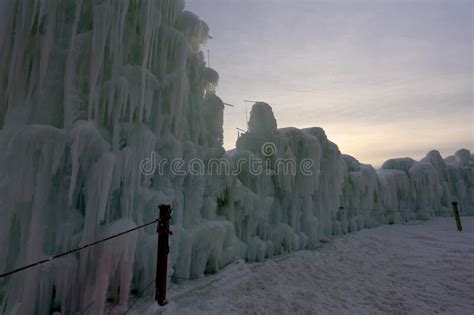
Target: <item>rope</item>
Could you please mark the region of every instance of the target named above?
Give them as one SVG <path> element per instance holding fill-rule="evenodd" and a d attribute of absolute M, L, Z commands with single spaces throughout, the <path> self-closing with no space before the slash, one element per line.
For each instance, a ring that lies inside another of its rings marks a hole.
<path fill-rule="evenodd" d="M 127 310 L 124 314 L 124 315 L 128 313 L 131 310 L 138 300 L 147 290 L 154 282 L 155 284 L 155 280 L 154 280 L 150 282 L 144 289 L 141 294 L 140 294 L 136 297 L 134 301 Z"/>
<path fill-rule="evenodd" d="M 84 314 L 88 308 L 94 304 L 95 302 L 96 301 L 92 301 L 81 313 L 82 314 Z"/>
<path fill-rule="evenodd" d="M 62 257 L 82 250 L 87 248 L 101 243 L 110 240 L 137 230 L 158 222 L 158 218 L 152 221 L 139 226 L 119 233 L 105 238 L 79 247 L 50 257 L 16 269 L 10 271 L 2 274 L 0 274 L 0 278 L 6 277 L 11 275 L 31 268 L 51 261 Z"/>
<path fill-rule="evenodd" d="M 136 303 L 143 295 L 149 288 L 150 286 L 151 285 L 156 282 L 156 280 L 152 280 L 151 282 L 147 284 L 143 291 L 138 295 L 137 296 L 134 301 L 127 310 L 124 314 L 124 315 L 128 313 L 133 307 Z M 173 278 L 187 280 L 194 280 L 199 278 L 200 277 L 192 278 L 180 277 L 173 275 L 171 275 L 167 277 L 169 278 Z M 108 311 L 107 315 L 109 315 L 114 308 L 120 303 L 118 302 L 115 304 L 114 304 L 112 308 Z M 209 276 L 204 276 L 207 277 Z"/>

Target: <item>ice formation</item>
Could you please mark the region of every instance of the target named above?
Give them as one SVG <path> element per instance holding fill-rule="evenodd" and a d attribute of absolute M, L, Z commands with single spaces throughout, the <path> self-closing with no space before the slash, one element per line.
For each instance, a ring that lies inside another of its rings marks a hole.
<path fill-rule="evenodd" d="M 209 27 L 193 13 L 185 11 L 183 0 L 80 0 L 76 1 L 42 0 L 3 0 L 0 6 L 0 195 L 0 274 L 7 271 L 152 220 L 156 217 L 158 203 L 171 203 L 173 208 L 170 268 L 174 280 L 197 277 L 216 271 L 237 258 L 258 261 L 290 251 L 315 247 L 332 236 L 382 224 L 449 214 L 451 201 L 457 200 L 463 213 L 474 213 L 474 191 L 473 158 L 468 150 L 462 150 L 444 160 L 437 151 L 431 151 L 420 162 L 407 158 L 389 160 L 378 170 L 340 152 L 321 128 L 298 129 L 292 128 L 279 129 L 270 106 L 264 103 L 255 103 L 250 117 L 249 131 L 240 138 L 233 153 L 226 153 L 222 146 L 223 102 L 214 94 L 219 74 L 206 66 L 200 47 L 208 38 Z M 155 277 L 156 239 L 155 227 L 150 227 L 81 252 L 0 280 L 0 314 L 48 314 L 52 312 L 100 314 L 116 303 L 113 312 L 120 313 L 127 308 L 129 296 L 144 289 Z M 264 172 L 257 175 L 245 168 L 238 174 L 175 175 L 171 172 L 144 174 L 139 167 L 155 151 L 159 158 L 208 161 L 220 157 L 234 167 L 240 160 L 258 156 L 265 161 L 292 159 L 299 163 L 311 160 L 312 174 L 277 172 L 272 163 L 264 164 Z M 262 152 L 262 145 L 272 143 L 274 152 Z"/>

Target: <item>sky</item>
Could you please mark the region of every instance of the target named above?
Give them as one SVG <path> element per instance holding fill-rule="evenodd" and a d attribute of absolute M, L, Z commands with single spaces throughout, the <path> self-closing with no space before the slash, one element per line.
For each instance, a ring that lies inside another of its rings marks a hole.
<path fill-rule="evenodd" d="M 363 163 L 369 163 L 377 167 L 390 158 L 407 156 L 419 159 L 432 149 L 438 149 L 443 156 L 451 155 L 460 148 L 474 149 L 473 54 L 473 1 L 461 0 L 338 0 L 186 0 L 186 9 L 195 13 L 209 25 L 211 38 L 203 48 L 205 54 L 209 50 L 209 64 L 220 76 L 217 93 L 224 101 L 235 105 L 224 109 L 224 145 L 228 150 L 234 147 L 238 128 L 246 129 L 246 111 L 250 112 L 252 103 L 243 103 L 244 99 L 264 101 L 271 105 L 279 126 L 300 128 L 316 126 L 324 128 L 330 140 L 336 143 L 342 152 L 353 156 Z"/>

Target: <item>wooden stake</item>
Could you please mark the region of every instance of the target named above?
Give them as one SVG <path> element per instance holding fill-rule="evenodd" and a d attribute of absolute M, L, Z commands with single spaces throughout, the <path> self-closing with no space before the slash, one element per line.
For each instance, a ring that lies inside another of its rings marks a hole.
<path fill-rule="evenodd" d="M 159 205 L 160 217 L 157 229 L 158 237 L 158 250 L 157 254 L 156 277 L 156 283 L 155 281 L 156 288 L 155 295 L 155 299 L 160 306 L 163 306 L 167 304 L 166 296 L 167 282 L 168 257 L 169 249 L 169 245 L 168 240 L 171 233 L 169 230 L 169 224 L 171 217 L 171 209 L 170 205 Z"/>
<path fill-rule="evenodd" d="M 460 214 L 457 206 L 457 202 L 452 202 L 452 206 L 455 218 L 458 231 L 462 231 L 462 227 L 461 223 Z"/>

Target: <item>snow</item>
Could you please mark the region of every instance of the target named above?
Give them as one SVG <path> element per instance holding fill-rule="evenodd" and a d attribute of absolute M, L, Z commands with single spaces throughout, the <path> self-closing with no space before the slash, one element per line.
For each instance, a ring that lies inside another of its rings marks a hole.
<path fill-rule="evenodd" d="M 269 104 L 257 102 L 252 109 L 248 124 L 249 130 L 240 137 L 232 154 L 227 154 L 222 146 L 224 103 L 215 93 L 219 75 L 207 66 L 201 49 L 209 34 L 209 27 L 193 13 L 185 11 L 183 0 L 88 0 L 63 2 L 56 0 L 3 0 L 0 5 L 0 251 L 0 274 L 155 219 L 158 204 L 170 203 L 173 208 L 169 271 L 175 278 L 194 279 L 219 270 L 236 260 L 261 261 L 297 250 L 314 248 L 338 235 L 384 224 L 451 215 L 451 201 L 458 201 L 462 214 L 474 214 L 474 188 L 473 155 L 463 148 L 445 161 L 437 151 L 431 151 L 421 162 L 406 158 L 389 160 L 379 171 L 342 153 L 321 128 L 280 128 Z M 79 313 L 85 309 L 94 314 L 103 313 L 107 299 L 118 303 L 117 309 L 127 308 L 131 292 L 141 291 L 153 278 L 156 259 L 156 230 L 151 226 L 121 238 L 119 243 L 111 242 L 0 280 L 0 312 L 16 314 Z M 142 172 L 143 160 L 180 158 L 185 163 L 222 159 L 235 170 L 243 160 L 245 167 L 236 173 L 180 175 L 167 168 L 163 172 Z M 294 161 L 294 172 L 280 170 L 278 161 Z M 253 168 L 252 159 L 263 160 L 260 170 Z"/>
<path fill-rule="evenodd" d="M 259 263 L 246 264 L 242 261 L 235 262 L 217 274 L 171 287 L 168 296 L 170 305 L 160 309 L 152 300 L 141 299 L 128 314 L 247 314 L 251 313 L 268 314 L 307 313 L 417 313 L 468 314 L 474 307 L 474 217 L 462 217 L 464 232 L 458 232 L 453 218 L 438 218 L 427 222 L 381 226 L 338 237 L 315 250 L 300 251 Z"/>

